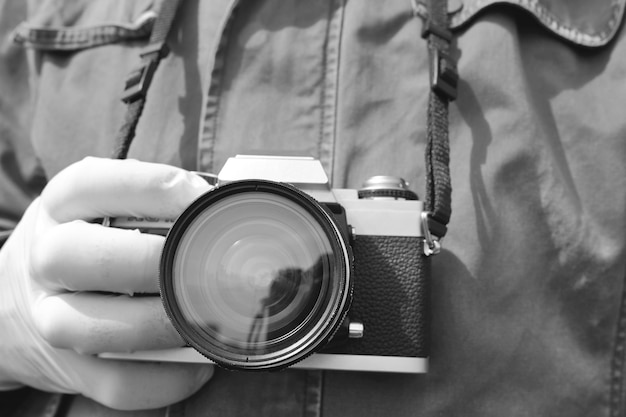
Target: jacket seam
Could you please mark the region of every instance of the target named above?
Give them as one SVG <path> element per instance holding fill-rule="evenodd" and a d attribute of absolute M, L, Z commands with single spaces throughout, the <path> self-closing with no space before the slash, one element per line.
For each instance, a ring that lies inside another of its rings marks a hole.
<path fill-rule="evenodd" d="M 343 21 L 344 0 L 331 0 L 329 20 L 323 52 L 322 63 L 322 87 L 320 95 L 319 155 L 332 185 L 335 152 L 338 90 L 339 67 L 341 48 L 341 41 Z"/>
<path fill-rule="evenodd" d="M 321 417 L 322 413 L 322 402 L 323 380 L 324 371 L 318 370 L 308 370 L 306 376 L 306 389 L 303 416 L 306 417 Z"/>
<path fill-rule="evenodd" d="M 217 141 L 218 120 L 221 104 L 221 94 L 226 66 L 226 60 L 227 46 L 230 40 L 230 30 L 233 24 L 236 11 L 239 1 L 234 1 L 231 11 L 223 24 L 224 26 L 216 51 L 208 89 L 206 103 L 204 107 L 203 125 L 201 129 L 201 136 L 198 141 L 198 154 L 197 167 L 202 171 L 209 172 L 213 172 L 214 168 L 214 158 L 216 139 Z"/>
<path fill-rule="evenodd" d="M 622 294 L 616 329 L 613 357 L 611 362 L 610 379 L 609 406 L 609 417 L 620 417 L 626 414 L 626 394 L 624 391 L 624 379 L 626 368 L 626 275 L 623 282 Z"/>

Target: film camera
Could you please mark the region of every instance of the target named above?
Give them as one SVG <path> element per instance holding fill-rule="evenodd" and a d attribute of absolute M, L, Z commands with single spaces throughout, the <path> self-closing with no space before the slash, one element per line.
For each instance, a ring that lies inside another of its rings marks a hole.
<path fill-rule="evenodd" d="M 422 204 L 401 178 L 374 176 L 360 190 L 331 188 L 321 163 L 311 157 L 237 156 L 229 159 L 217 178 L 217 187 L 197 199 L 175 220 L 116 218 L 111 225 L 167 235 L 160 266 L 160 291 L 165 308 L 172 322 L 189 347 L 163 351 L 137 352 L 127 355 L 109 354 L 110 357 L 168 361 L 211 361 L 230 369 L 245 370 L 274 370 L 289 367 L 415 373 L 426 372 L 428 366 L 429 284 L 423 271 L 428 266 L 423 253 Z"/>

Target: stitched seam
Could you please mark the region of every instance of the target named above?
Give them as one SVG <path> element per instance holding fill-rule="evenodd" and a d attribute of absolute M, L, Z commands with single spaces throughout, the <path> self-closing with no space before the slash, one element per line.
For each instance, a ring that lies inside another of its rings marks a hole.
<path fill-rule="evenodd" d="M 318 135 L 318 154 L 322 158 L 325 128 L 325 120 L 326 106 L 325 99 L 326 101 L 327 77 L 327 62 L 328 50 L 330 27 L 330 21 L 326 31 L 322 54 L 322 87 L 320 93 L 320 125 Z M 332 12 L 332 6 L 331 8 L 331 14 Z M 329 17 L 330 20 L 333 17 Z"/>
<path fill-rule="evenodd" d="M 303 412 L 303 416 L 308 417 L 321 417 L 321 409 L 323 385 L 323 371 L 319 370 L 306 371 L 306 387 L 304 407 Z"/>
<path fill-rule="evenodd" d="M 79 29 L 75 28 L 65 29 L 31 28 L 24 25 L 17 28 L 14 35 L 14 41 L 21 45 L 38 49 L 49 50 L 76 50 L 133 39 L 145 38 L 149 36 L 154 22 L 154 18 L 146 20 L 143 24 L 137 27 L 132 27 L 120 25 L 103 25 Z"/>
<path fill-rule="evenodd" d="M 609 401 L 610 410 L 609 415 L 612 417 L 622 417 L 626 412 L 624 405 L 624 374 L 626 362 L 626 278 L 625 278 L 623 287 L 620 307 L 616 331 L 614 349 L 611 365 Z"/>
<path fill-rule="evenodd" d="M 470 6 L 465 7 L 451 18 L 451 27 L 457 28 L 465 24 L 479 12 L 488 6 L 496 4 L 509 4 L 521 7 L 533 14 L 543 25 L 557 34 L 569 40 L 582 45 L 589 46 L 597 46 L 602 45 L 608 41 L 618 25 L 623 11 L 624 6 L 622 1 L 616 0 L 611 5 L 613 11 L 605 26 L 595 33 L 589 33 L 565 24 L 552 13 L 544 6 L 535 0 L 479 0 Z"/>
<path fill-rule="evenodd" d="M 329 180 L 332 184 L 336 138 L 336 130 L 339 66 L 343 20 L 344 0 L 332 0 L 329 14 L 329 18 L 322 55 L 322 88 L 320 94 L 320 120 L 318 152 L 328 174 Z"/>
<path fill-rule="evenodd" d="M 202 135 L 199 141 L 198 150 L 198 166 L 202 171 L 213 172 L 215 152 L 215 144 L 217 139 L 218 123 L 218 117 L 220 112 L 221 102 L 221 95 L 223 84 L 223 77 L 226 72 L 226 59 L 227 47 L 230 40 L 230 31 L 235 19 L 236 9 L 239 3 L 237 0 L 233 5 L 224 27 L 220 40 L 218 44 L 212 71 L 208 92 L 207 101 L 205 107 L 204 124 L 202 128 Z"/>
<path fill-rule="evenodd" d="M 332 157 L 330 161 L 330 176 L 329 178 L 330 184 L 333 184 L 333 178 L 336 152 L 335 152 L 337 140 L 337 125 L 339 102 L 339 82 L 340 78 L 339 73 L 341 62 L 341 53 L 343 29 L 345 5 L 346 5 L 346 0 L 339 0 L 338 4 L 336 25 L 335 29 L 336 33 L 336 39 L 335 46 L 336 50 L 335 54 L 334 71 L 334 86 L 333 115 L 333 130 L 332 137 L 333 141 L 332 148 Z"/>

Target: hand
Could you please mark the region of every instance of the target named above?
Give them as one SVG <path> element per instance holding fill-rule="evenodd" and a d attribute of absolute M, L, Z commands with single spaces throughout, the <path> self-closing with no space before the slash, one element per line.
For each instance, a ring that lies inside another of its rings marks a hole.
<path fill-rule="evenodd" d="M 83 394 L 111 407 L 125 409 L 157 408 L 181 400 L 199 389 L 212 375 L 212 366 L 208 365 L 120 361 L 98 358 L 97 353 L 169 348 L 183 345 L 183 341 L 170 323 L 158 296 L 158 265 L 164 237 L 135 231 L 104 227 L 88 221 L 107 216 L 129 216 L 174 218 L 199 195 L 209 190 L 210 186 L 198 176 L 170 166 L 136 161 L 87 158 L 67 168 L 52 179 L 39 198 L 31 204 L 15 231 L 0 252 L 0 387 L 26 385 L 49 391 Z"/>

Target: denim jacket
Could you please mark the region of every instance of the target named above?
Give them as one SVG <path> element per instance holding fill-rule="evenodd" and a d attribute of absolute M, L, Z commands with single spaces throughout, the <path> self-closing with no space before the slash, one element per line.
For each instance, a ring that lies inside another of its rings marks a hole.
<path fill-rule="evenodd" d="M 419 375 L 291 370 L 278 373 L 252 375 L 220 370 L 201 391 L 183 403 L 147 414 L 309 416 L 613 416 L 626 415 L 626 305 L 624 299 L 626 268 L 626 118 L 622 115 L 626 93 L 626 44 L 621 28 L 625 0 L 579 1 L 551 0 L 461 0 L 448 2 L 461 78 L 457 100 L 449 106 L 453 214 L 442 252 L 433 261 L 432 294 L 432 342 L 429 374 Z M 169 37 L 170 51 L 155 76 L 129 157 L 215 173 L 230 155 L 257 150 L 306 154 L 320 158 L 335 187 L 358 188 L 367 177 L 382 173 L 406 178 L 418 194 L 423 194 L 426 115 L 429 85 L 427 45 L 420 35 L 422 6 L 408 0 L 373 2 L 338 0 L 237 2 L 233 0 L 184 1 Z M 3 126 L 0 225 L 8 231 L 32 196 L 59 170 L 87 155 L 109 156 L 125 109 L 119 98 L 127 75 L 136 65 L 161 3 L 155 0 L 47 1 L 4 3 L 2 28 L 12 23 L 13 46 L 4 43 L 0 81 L 10 94 L 0 99 Z M 75 397 L 67 415 L 117 414 L 83 397 Z"/>

